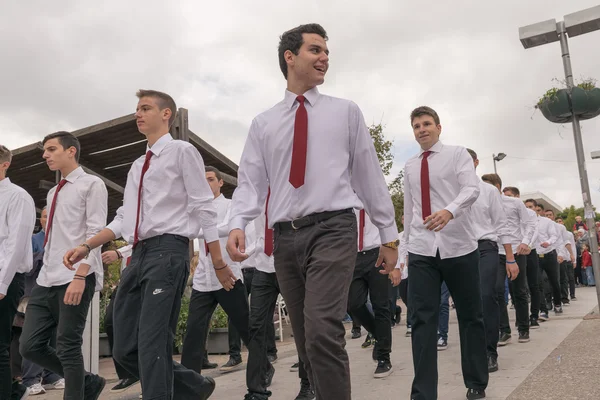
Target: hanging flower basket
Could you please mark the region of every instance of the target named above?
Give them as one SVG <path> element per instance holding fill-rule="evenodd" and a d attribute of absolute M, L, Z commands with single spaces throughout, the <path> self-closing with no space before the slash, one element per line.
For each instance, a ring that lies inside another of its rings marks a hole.
<path fill-rule="evenodd" d="M 536 107 L 540 109 L 545 118 L 550 121 L 556 123 L 567 123 L 572 121 L 573 114 L 577 115 L 581 121 L 593 118 L 600 115 L 600 89 L 588 83 L 577 85 L 573 88 L 571 98 L 569 98 L 567 89 L 551 89 L 541 98 Z"/>

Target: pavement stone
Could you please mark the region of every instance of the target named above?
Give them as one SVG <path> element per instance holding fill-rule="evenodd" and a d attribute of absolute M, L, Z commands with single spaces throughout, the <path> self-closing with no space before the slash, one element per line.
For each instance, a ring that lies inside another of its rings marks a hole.
<path fill-rule="evenodd" d="M 551 315 L 550 321 L 541 324 L 540 329 L 531 331 L 531 343 L 519 344 L 515 335 L 511 344 L 499 349 L 499 371 L 490 375 L 490 384 L 487 391 L 487 400 L 574 399 L 600 399 L 600 380 L 592 384 L 593 374 L 600 365 L 597 348 L 600 343 L 600 321 L 581 321 L 597 304 L 595 288 L 577 288 L 578 301 L 566 308 L 562 316 Z M 384 400 L 409 399 L 413 373 L 410 338 L 406 338 L 404 325 L 393 329 L 393 343 L 392 362 L 395 370 L 388 378 L 374 379 L 372 375 L 376 366 L 371 357 L 371 349 L 360 348 L 366 334 L 354 341 L 347 335 L 347 348 L 351 362 L 353 400 Z M 458 329 L 455 311 L 451 311 L 448 349 L 438 353 L 439 383 L 437 396 L 441 400 L 464 400 L 466 391 L 461 374 Z M 289 371 L 290 366 L 297 361 L 294 344 L 288 337 L 281 347 L 279 343 L 279 360 L 275 365 L 276 371 L 271 389 L 273 400 L 293 400 L 300 389 L 298 375 Z M 225 374 L 211 371 L 206 374 L 215 378 L 217 387 L 210 399 L 229 400 L 242 400 L 245 394 L 245 369 Z M 136 400 L 140 392 L 138 384 L 123 394 L 112 395 L 107 392 L 117 379 L 110 359 L 102 359 L 100 372 L 109 382 L 100 398 L 110 400 Z M 558 396 L 558 388 L 565 379 L 572 379 L 568 387 L 573 397 Z M 62 393 L 57 391 L 32 398 L 42 400 L 57 400 L 62 398 Z M 221 364 L 227 360 L 227 356 L 211 356 L 211 361 Z M 562 367 L 554 365 L 557 355 L 562 355 Z M 514 310 L 509 310 L 512 326 L 514 326 Z M 549 389 L 541 392 L 539 388 L 544 386 Z M 596 392 L 586 390 L 593 387 Z"/>

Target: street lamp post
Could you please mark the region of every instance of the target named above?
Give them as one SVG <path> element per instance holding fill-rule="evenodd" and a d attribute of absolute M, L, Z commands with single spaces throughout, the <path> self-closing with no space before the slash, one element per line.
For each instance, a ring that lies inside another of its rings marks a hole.
<path fill-rule="evenodd" d="M 567 36 L 573 37 L 600 29 L 600 5 L 564 16 L 564 21 L 557 22 L 553 19 L 519 28 L 520 39 L 525 49 L 554 42 L 560 41 L 563 64 L 568 92 L 570 97 L 574 86 L 573 75 L 570 58 Z M 573 132 L 583 200 L 585 217 L 590 234 L 593 268 L 595 276 L 600 277 L 600 255 L 598 251 L 598 245 L 594 218 L 595 214 L 591 202 L 591 197 L 586 166 L 579 119 L 576 114 L 572 113 Z M 596 285 L 596 289 L 599 305 L 600 303 L 600 285 Z"/>
<path fill-rule="evenodd" d="M 506 157 L 506 154 L 504 153 L 500 153 L 497 155 L 493 154 L 494 168 L 494 173 L 497 174 L 497 171 L 496 162 L 498 162 L 502 160 Z"/>

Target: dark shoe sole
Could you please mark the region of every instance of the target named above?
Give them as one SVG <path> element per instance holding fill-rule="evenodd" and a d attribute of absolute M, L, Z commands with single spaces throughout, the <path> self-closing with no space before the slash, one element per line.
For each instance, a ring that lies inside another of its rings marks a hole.
<path fill-rule="evenodd" d="M 209 377 L 204 377 L 204 378 L 210 385 L 209 387 L 205 387 L 204 393 L 200 393 L 199 398 L 198 400 L 206 400 L 211 396 L 215 389 L 216 385 L 216 384 L 213 378 Z"/>
<path fill-rule="evenodd" d="M 496 372 L 500 369 L 499 368 L 496 364 L 496 366 L 491 368 L 489 366 L 488 368 L 488 372 L 491 373 Z"/>
<path fill-rule="evenodd" d="M 138 383 L 139 383 L 139 380 L 136 381 L 125 387 L 117 389 L 114 388 L 110 390 L 110 393 L 121 393 L 127 390 Z"/>
<path fill-rule="evenodd" d="M 388 371 L 381 373 L 374 373 L 374 378 L 379 379 L 381 379 L 387 377 L 391 375 L 393 371 L 393 367 L 388 370 Z"/>

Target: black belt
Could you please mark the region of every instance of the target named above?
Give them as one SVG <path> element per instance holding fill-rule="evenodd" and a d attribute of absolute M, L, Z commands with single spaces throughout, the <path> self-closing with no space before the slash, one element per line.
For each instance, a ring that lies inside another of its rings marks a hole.
<path fill-rule="evenodd" d="M 380 249 L 379 247 L 375 247 L 375 248 L 369 250 L 359 251 L 358 254 L 362 255 L 366 255 L 371 254 L 377 252 L 378 254 Z"/>
<path fill-rule="evenodd" d="M 285 231 L 298 230 L 307 227 L 312 226 L 332 218 L 340 215 L 349 213 L 353 213 L 353 208 L 348 209 L 335 211 L 331 211 L 316 213 L 287 222 L 281 222 L 274 224 L 274 229 L 281 231 Z"/>

